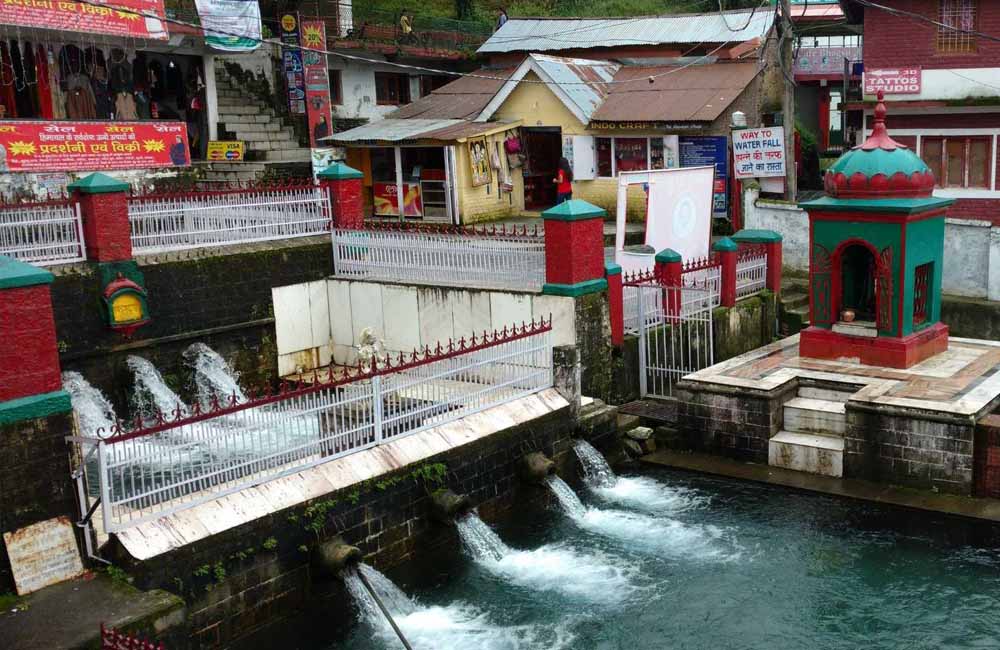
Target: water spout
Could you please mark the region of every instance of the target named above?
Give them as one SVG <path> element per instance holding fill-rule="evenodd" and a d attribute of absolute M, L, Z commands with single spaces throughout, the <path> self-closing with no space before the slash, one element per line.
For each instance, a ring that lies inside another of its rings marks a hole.
<path fill-rule="evenodd" d="M 559 477 L 554 475 L 547 478 L 547 482 L 548 486 L 556 497 L 564 511 L 572 517 L 581 517 L 586 514 L 587 509 L 573 489 Z"/>
<path fill-rule="evenodd" d="M 182 354 L 186 364 L 192 368 L 194 375 L 194 381 L 202 408 L 207 410 L 211 408 L 213 398 L 224 404 L 228 403 L 234 396 L 238 403 L 245 403 L 248 399 L 238 381 L 238 375 L 233 369 L 219 354 L 203 343 L 198 342 L 191 345 Z"/>
<path fill-rule="evenodd" d="M 609 488 L 615 485 L 619 480 L 601 453 L 588 442 L 584 440 L 580 440 L 573 446 L 583 468 L 585 481 L 589 487 L 598 488 Z"/>
<path fill-rule="evenodd" d="M 456 521 L 457 528 L 463 546 L 474 559 L 481 560 L 501 560 L 512 551 L 487 524 L 474 512 L 470 512 Z"/>
<path fill-rule="evenodd" d="M 158 369 L 145 358 L 131 354 L 125 362 L 133 373 L 135 380 L 132 402 L 137 412 L 147 421 L 155 420 L 158 412 L 168 419 L 175 419 L 179 414 L 182 418 L 188 414 L 188 408 L 174 391 L 167 385 Z"/>
<path fill-rule="evenodd" d="M 541 452 L 533 452 L 524 456 L 521 465 L 522 475 L 527 482 L 538 485 L 544 485 L 546 478 L 554 474 L 556 470 L 555 463 Z"/>

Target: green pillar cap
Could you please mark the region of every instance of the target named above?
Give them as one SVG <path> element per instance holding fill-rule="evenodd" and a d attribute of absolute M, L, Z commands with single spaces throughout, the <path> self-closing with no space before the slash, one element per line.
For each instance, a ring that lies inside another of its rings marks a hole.
<path fill-rule="evenodd" d="M 0 255 L 0 289 L 11 289 L 53 283 L 53 273 L 7 256 Z"/>
<path fill-rule="evenodd" d="M 319 179 L 326 180 L 335 180 L 358 179 L 363 178 L 363 173 L 347 165 L 341 161 L 338 161 L 321 171 L 317 175 Z"/>
<path fill-rule="evenodd" d="M 656 263 L 678 263 L 682 261 L 681 255 L 676 251 L 670 248 L 666 248 L 656 254 L 654 259 Z"/>
<path fill-rule="evenodd" d="M 599 218 L 602 219 L 607 215 L 605 210 L 588 202 L 577 199 L 571 199 L 545 211 L 542 214 L 543 219 L 548 220 L 569 221 L 586 220 Z"/>
<path fill-rule="evenodd" d="M 96 194 L 122 192 L 126 192 L 130 187 L 127 183 L 120 181 L 102 173 L 93 173 L 68 185 L 67 189 L 71 191 L 75 190 L 85 194 Z"/>
<path fill-rule="evenodd" d="M 715 242 L 712 247 L 712 251 L 723 252 L 734 252 L 738 250 L 738 245 L 730 237 L 723 237 Z"/>
<path fill-rule="evenodd" d="M 772 243 L 782 241 L 782 235 L 772 230 L 762 229 L 744 229 L 734 234 L 732 238 L 734 241 L 742 243 Z"/>
<path fill-rule="evenodd" d="M 617 275 L 622 273 L 622 267 L 616 263 L 610 262 L 605 262 L 605 275 Z"/>

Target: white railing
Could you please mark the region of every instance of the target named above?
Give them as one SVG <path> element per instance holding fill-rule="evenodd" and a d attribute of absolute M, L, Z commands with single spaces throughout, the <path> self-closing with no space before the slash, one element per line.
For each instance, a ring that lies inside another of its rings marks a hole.
<path fill-rule="evenodd" d="M 545 246 L 543 237 L 524 233 L 497 232 L 483 233 L 454 231 L 443 229 L 414 229 L 369 227 L 362 230 L 335 229 L 333 235 L 334 268 L 337 276 L 382 281 L 402 281 L 437 285 L 530 290 L 540 290 L 545 281 Z"/>
<path fill-rule="evenodd" d="M 646 317 L 646 327 L 651 326 L 663 317 L 663 292 L 642 291 L 646 285 L 656 284 L 651 270 L 638 274 L 640 281 L 622 284 L 624 333 L 630 335 L 637 335 L 640 331 L 640 312 L 639 295 L 644 296 L 645 304 L 641 305 L 643 313 Z M 682 273 L 683 291 L 680 300 L 682 315 L 707 307 L 711 308 L 718 307 L 721 303 L 721 267 L 717 265 Z"/>
<path fill-rule="evenodd" d="M 150 253 L 193 248 L 285 239 L 328 233 L 333 223 L 330 202 L 326 191 L 318 186 L 293 187 L 212 192 L 196 192 L 172 195 L 158 195 L 130 198 L 128 205 L 133 250 L 137 253 Z"/>
<path fill-rule="evenodd" d="M 738 259 L 736 267 L 736 298 L 740 299 L 757 293 L 766 288 L 767 257 L 766 253 L 751 253 Z"/>
<path fill-rule="evenodd" d="M 394 366 L 371 371 L 357 370 L 353 376 L 318 383 L 310 387 L 168 422 L 158 421 L 132 432 L 117 431 L 107 438 L 78 438 L 85 456 L 96 446 L 95 461 L 87 470 L 88 481 L 98 480 L 105 532 L 117 531 L 245 488 L 424 430 L 551 387 L 553 383 L 551 320 L 478 341 L 456 351 L 401 358 Z"/>
<path fill-rule="evenodd" d="M 66 201 L 6 207 L 0 208 L 0 254 L 41 266 L 82 261 L 86 259 L 82 225 L 78 203 Z"/>

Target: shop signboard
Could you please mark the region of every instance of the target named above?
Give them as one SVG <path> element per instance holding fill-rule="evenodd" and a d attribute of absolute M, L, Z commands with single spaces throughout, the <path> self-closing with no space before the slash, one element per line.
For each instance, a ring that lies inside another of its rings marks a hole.
<path fill-rule="evenodd" d="M 284 14 L 280 22 L 281 29 L 282 55 L 283 67 L 288 95 L 289 109 L 292 114 L 302 115 L 306 114 L 306 102 L 305 79 L 303 67 L 302 52 L 299 48 L 300 43 L 299 22 L 297 15 Z"/>
<path fill-rule="evenodd" d="M 258 0 L 196 0 L 196 6 L 205 35 L 206 44 L 216 50 L 230 52 L 246 52 L 256 50 L 261 42 L 262 31 L 260 9 Z"/>
<path fill-rule="evenodd" d="M 715 177 L 713 187 L 713 216 L 719 218 L 728 218 L 728 138 L 724 136 L 679 136 L 680 162 L 680 167 L 693 167 L 711 165 L 715 166 Z"/>
<path fill-rule="evenodd" d="M 734 173 L 736 178 L 784 177 L 786 173 L 785 164 L 784 127 L 771 127 L 767 128 L 734 130 L 732 134 L 733 142 Z"/>
<path fill-rule="evenodd" d="M 165 17 L 164 0 L 116 0 L 107 2 L 107 6 L 102 2 L 81 2 L 70 0 L 1 0 L 0 5 L 0 24 L 76 32 L 104 34 L 123 37 L 164 40 L 168 39 L 168 34 L 163 22 L 158 17 Z"/>
<path fill-rule="evenodd" d="M 332 122 L 330 87 L 327 68 L 325 23 L 321 20 L 301 21 L 300 40 L 305 49 L 301 52 L 304 74 L 306 110 L 310 137 L 310 146 L 314 148 L 321 145 L 317 140 L 329 136 Z"/>
<path fill-rule="evenodd" d="M 886 94 L 917 94 L 921 93 L 922 71 L 921 67 L 912 67 L 908 68 L 876 69 L 865 69 L 864 74 L 864 95 L 875 95 L 879 90 Z"/>
<path fill-rule="evenodd" d="M 186 125 L 181 122 L 54 122 L 17 120 L 13 121 L 0 121 L 0 172 L 12 172 L 95 171 L 189 166 L 190 162 Z"/>
<path fill-rule="evenodd" d="M 399 216 L 399 210 L 397 198 L 397 187 L 395 183 L 375 182 L 373 186 L 374 200 L 374 215 L 379 216 Z M 404 212 L 406 217 L 423 217 L 423 210 L 420 183 L 403 183 L 404 195 Z"/>
<path fill-rule="evenodd" d="M 244 160 L 245 144 L 243 141 L 221 141 L 213 140 L 208 142 L 206 156 L 209 161 L 219 161 L 238 162 Z"/>

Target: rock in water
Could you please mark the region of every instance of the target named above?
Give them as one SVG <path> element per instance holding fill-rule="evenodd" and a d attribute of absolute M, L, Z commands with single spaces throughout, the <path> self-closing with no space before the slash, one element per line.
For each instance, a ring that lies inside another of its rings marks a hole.
<path fill-rule="evenodd" d="M 638 442 L 629 438 L 623 438 L 622 444 L 627 453 L 630 457 L 635 458 L 642 456 L 644 454 L 643 449 Z"/>
<path fill-rule="evenodd" d="M 653 433 L 652 429 L 648 427 L 636 427 L 627 432 L 626 436 L 630 439 L 639 442 L 647 440 L 651 438 Z"/>

